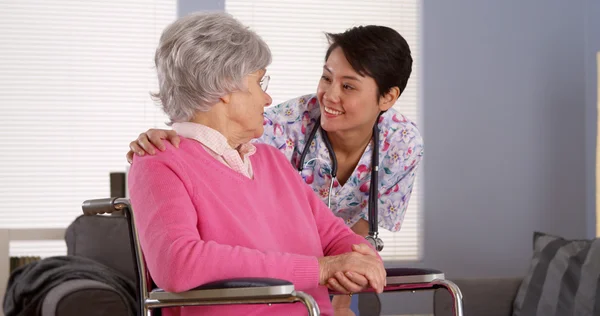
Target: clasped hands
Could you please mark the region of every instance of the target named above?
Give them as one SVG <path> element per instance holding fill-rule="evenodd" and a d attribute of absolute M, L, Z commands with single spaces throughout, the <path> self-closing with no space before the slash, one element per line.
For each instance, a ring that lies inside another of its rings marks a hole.
<path fill-rule="evenodd" d="M 376 293 L 382 293 L 386 283 L 386 272 L 382 261 L 375 251 L 365 244 L 352 245 L 352 251 L 344 254 L 319 258 L 320 276 L 320 284 L 327 286 L 330 290 L 346 294 L 358 293 L 369 287 L 373 288 Z"/>

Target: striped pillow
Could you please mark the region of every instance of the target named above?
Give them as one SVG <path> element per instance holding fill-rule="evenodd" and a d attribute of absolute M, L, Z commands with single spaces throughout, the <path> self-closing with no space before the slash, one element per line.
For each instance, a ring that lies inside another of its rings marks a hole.
<path fill-rule="evenodd" d="M 534 252 L 529 272 L 523 281 L 517 293 L 513 306 L 513 316 L 585 316 L 600 315 L 600 239 L 590 240 L 566 240 L 562 238 L 537 232 L 534 235 Z"/>

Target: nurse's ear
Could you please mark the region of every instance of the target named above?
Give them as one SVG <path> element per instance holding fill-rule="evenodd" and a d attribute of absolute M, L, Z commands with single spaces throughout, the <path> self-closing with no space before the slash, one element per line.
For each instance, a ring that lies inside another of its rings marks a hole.
<path fill-rule="evenodd" d="M 382 96 L 379 99 L 379 104 L 378 104 L 380 111 L 386 111 L 390 109 L 396 102 L 400 95 L 400 91 L 398 87 L 394 87 L 390 88 L 390 90 Z"/>

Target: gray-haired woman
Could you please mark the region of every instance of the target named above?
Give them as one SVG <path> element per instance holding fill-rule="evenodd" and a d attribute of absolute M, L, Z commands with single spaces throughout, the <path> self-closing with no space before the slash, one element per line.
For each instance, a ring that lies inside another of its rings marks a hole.
<path fill-rule="evenodd" d="M 270 50 L 259 36 L 225 13 L 201 13 L 180 18 L 165 30 L 156 53 L 156 64 L 159 81 L 159 92 L 155 94 L 171 121 L 173 128 L 182 138 L 177 151 L 170 145 L 155 156 L 136 157 L 129 174 L 129 189 L 141 244 L 150 273 L 157 285 L 168 291 L 184 291 L 215 280 L 242 277 L 269 277 L 289 280 L 300 290 L 309 293 L 317 300 L 323 315 L 333 315 L 326 285 L 333 279 L 351 293 L 370 287 L 381 293 L 385 282 L 385 270 L 378 254 L 332 213 L 290 165 L 286 157 L 270 145 L 254 145 L 249 141 L 262 135 L 264 107 L 270 105 L 271 99 L 266 91 L 265 69 L 271 60 Z M 189 307 L 165 311 L 170 315 L 300 315 L 306 313 L 300 305 L 254 306 Z"/>

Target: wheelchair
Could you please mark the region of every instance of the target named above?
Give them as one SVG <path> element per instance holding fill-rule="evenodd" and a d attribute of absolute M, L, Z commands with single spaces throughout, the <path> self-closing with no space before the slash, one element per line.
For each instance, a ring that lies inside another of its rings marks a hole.
<path fill-rule="evenodd" d="M 266 278 L 245 278 L 221 280 L 202 285 L 189 291 L 178 293 L 171 293 L 155 287 L 146 268 L 129 200 L 124 198 L 105 198 L 84 201 L 82 208 L 84 215 L 95 216 L 102 214 L 122 213 L 126 217 L 129 229 L 130 243 L 137 277 L 138 307 L 142 316 L 151 315 L 152 311 L 170 307 L 242 304 L 271 304 L 302 303 L 306 307 L 308 315 L 315 316 L 320 315 L 319 307 L 311 296 L 301 291 L 296 291 L 293 284 L 286 280 Z M 462 294 L 457 285 L 446 279 L 443 272 L 432 269 L 410 268 L 387 268 L 387 284 L 384 289 L 384 293 L 394 292 L 445 289 L 450 293 L 453 303 L 453 312 L 455 316 L 463 316 Z"/>

